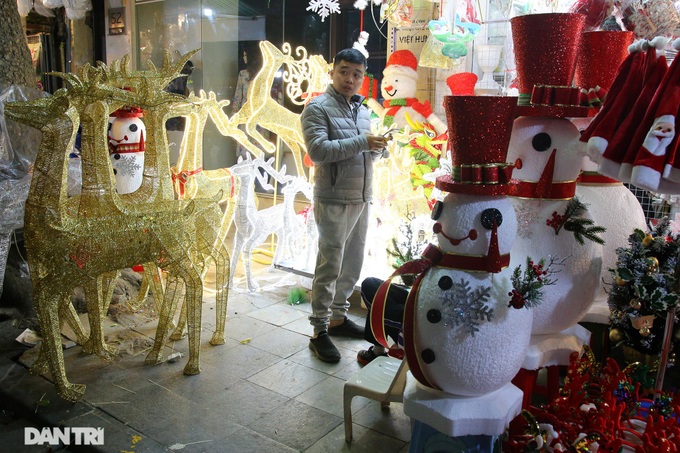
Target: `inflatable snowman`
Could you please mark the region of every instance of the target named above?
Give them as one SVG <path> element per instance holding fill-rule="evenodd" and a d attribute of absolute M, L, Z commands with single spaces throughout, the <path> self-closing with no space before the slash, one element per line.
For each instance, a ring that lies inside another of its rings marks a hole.
<path fill-rule="evenodd" d="M 417 71 L 418 60 L 410 50 L 397 50 L 390 55 L 383 71 L 383 78 L 381 84 L 381 93 L 384 99 L 382 107 L 375 99 L 367 99 L 368 106 L 379 116 L 381 124 L 385 128 L 390 127 L 403 128 L 408 125 L 406 114 L 413 121 L 432 124 L 438 136 L 447 131 L 447 125 L 433 113 L 429 100 L 422 103 L 416 98 L 418 76 Z"/>
<path fill-rule="evenodd" d="M 438 201 L 433 208 L 434 230 L 440 246 L 429 245 L 419 262 L 426 263 L 411 291 L 405 307 L 403 328 L 405 353 L 411 372 L 421 384 L 452 394 L 470 396 L 483 395 L 499 389 L 511 381 L 521 367 L 529 344 L 532 320 L 531 310 L 509 308 L 512 270 L 509 266 L 510 250 L 516 234 L 517 222 L 512 204 L 506 196 L 512 166 L 505 162 L 516 99 L 504 97 L 446 96 L 445 100 L 452 153 L 452 174 L 439 177 L 436 183 L 438 189 L 448 193 L 443 202 Z"/>
<path fill-rule="evenodd" d="M 145 126 L 141 118 L 144 114 L 140 108 L 123 108 L 114 112 L 109 119 L 109 131 L 108 135 L 109 149 L 109 154 L 116 182 L 116 189 L 119 194 L 126 194 L 134 192 L 141 186 L 143 177 L 145 142 Z"/>

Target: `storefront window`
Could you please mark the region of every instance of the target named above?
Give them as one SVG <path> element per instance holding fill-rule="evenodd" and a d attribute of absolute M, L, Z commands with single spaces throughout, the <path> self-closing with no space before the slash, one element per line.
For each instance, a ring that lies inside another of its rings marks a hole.
<path fill-rule="evenodd" d="M 330 21 L 321 22 L 316 14 L 306 11 L 307 0 L 137 0 L 135 9 L 137 45 L 135 58 L 138 68 L 146 68 L 146 61 L 151 60 L 157 65 L 162 65 L 163 49 L 169 50 L 175 58 L 194 49 L 201 49 L 191 60 L 190 74 L 186 81 L 186 89 L 197 93 L 201 89 L 214 92 L 217 98 L 232 101 L 226 112 L 229 116 L 238 111 L 246 100 L 249 81 L 262 67 L 262 58 L 258 43 L 267 40 L 280 48 L 286 41 L 293 47 L 304 46 L 310 54 L 320 54 L 329 59 L 329 43 Z M 234 165 L 239 154 L 246 153 L 232 138 L 222 136 L 214 125 L 209 121 L 204 132 L 203 153 L 205 170 Z M 283 97 L 284 89 L 281 78 L 277 75 L 271 84 L 272 97 L 294 110 L 299 107 L 287 103 Z M 178 147 L 183 133 L 181 125 L 170 124 L 168 133 L 172 148 Z M 276 137 L 263 131 L 263 135 L 275 143 Z M 284 162 L 286 153 L 283 149 L 280 160 Z M 181 83 L 172 89 L 183 90 Z"/>

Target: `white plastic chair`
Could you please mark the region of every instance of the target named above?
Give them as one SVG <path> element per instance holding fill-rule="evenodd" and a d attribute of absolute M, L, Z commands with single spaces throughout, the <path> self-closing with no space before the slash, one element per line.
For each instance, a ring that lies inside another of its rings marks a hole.
<path fill-rule="evenodd" d="M 356 396 L 361 396 L 375 400 L 380 401 L 382 409 L 389 406 L 390 402 L 402 402 L 406 380 L 406 373 L 408 366 L 405 359 L 401 360 L 390 357 L 381 356 L 376 358 L 349 379 L 344 386 L 344 399 L 343 404 L 346 442 L 352 442 L 352 418 L 351 401 Z"/>

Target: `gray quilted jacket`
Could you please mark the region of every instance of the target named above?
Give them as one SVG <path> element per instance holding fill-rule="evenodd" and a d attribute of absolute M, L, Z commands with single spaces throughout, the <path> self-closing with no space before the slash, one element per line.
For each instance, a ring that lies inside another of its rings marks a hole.
<path fill-rule="evenodd" d="M 355 204 L 372 201 L 373 158 L 368 149 L 368 142 L 364 133 L 370 130 L 369 110 L 362 104 L 363 96 L 353 96 L 351 108 L 342 95 L 329 85 L 325 93 L 313 99 L 302 112 L 301 121 L 308 154 L 314 163 L 314 194 L 315 200 L 328 203 L 345 204 Z"/>

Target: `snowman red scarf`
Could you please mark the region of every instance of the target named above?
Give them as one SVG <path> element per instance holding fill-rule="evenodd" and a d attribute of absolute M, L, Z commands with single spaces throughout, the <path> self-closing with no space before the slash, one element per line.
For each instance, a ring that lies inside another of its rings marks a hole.
<path fill-rule="evenodd" d="M 394 122 L 394 117 L 397 113 L 401 107 L 412 107 L 416 104 L 418 104 L 417 98 L 401 98 L 399 99 L 391 99 L 383 101 L 383 106 L 388 109 L 386 110 L 382 125 L 389 126 Z"/>

